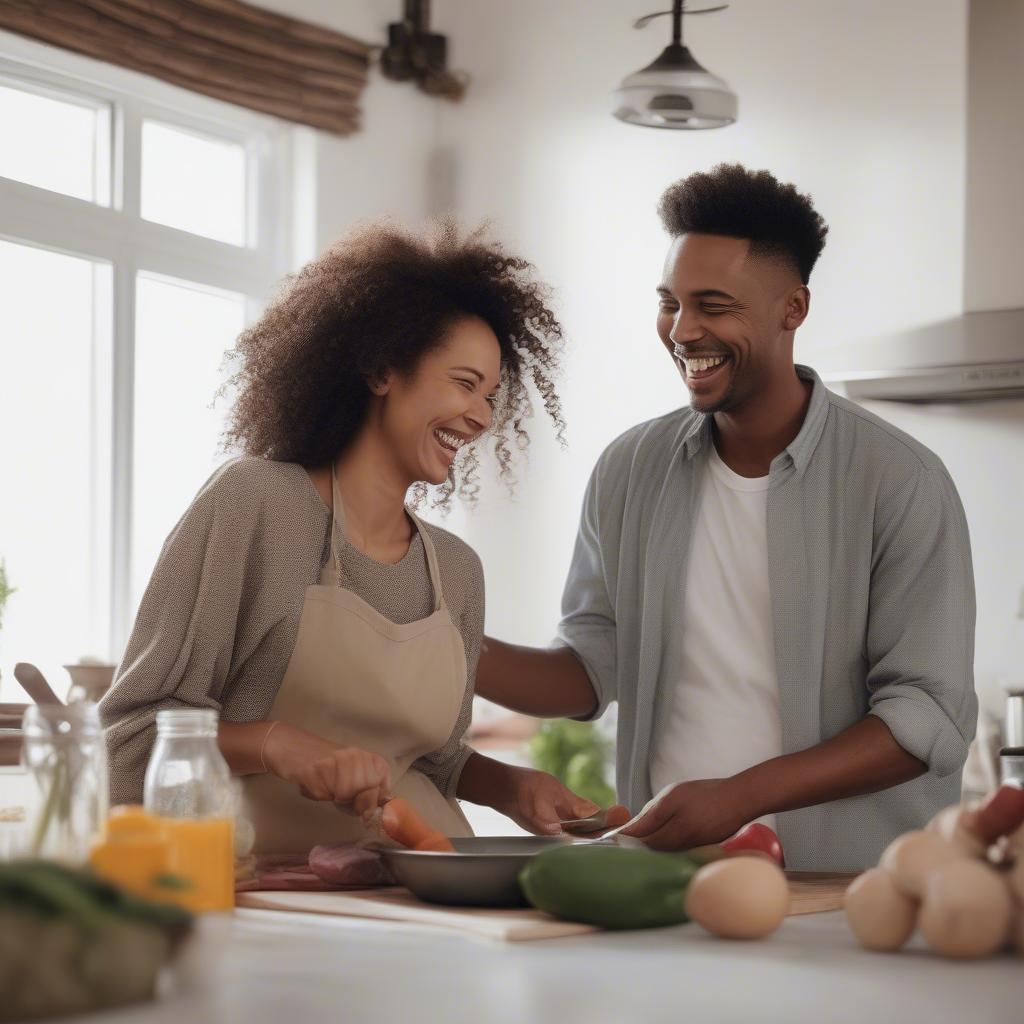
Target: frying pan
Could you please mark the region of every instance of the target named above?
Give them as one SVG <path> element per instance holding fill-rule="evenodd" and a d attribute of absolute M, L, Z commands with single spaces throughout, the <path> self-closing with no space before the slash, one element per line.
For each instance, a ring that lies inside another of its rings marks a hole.
<path fill-rule="evenodd" d="M 396 880 L 424 901 L 447 905 L 489 907 L 518 907 L 528 905 L 518 884 L 518 874 L 532 856 L 557 846 L 591 844 L 595 841 L 558 837 L 517 836 L 513 837 L 472 837 L 451 839 L 456 852 L 446 853 L 382 848 L 381 854 Z"/>

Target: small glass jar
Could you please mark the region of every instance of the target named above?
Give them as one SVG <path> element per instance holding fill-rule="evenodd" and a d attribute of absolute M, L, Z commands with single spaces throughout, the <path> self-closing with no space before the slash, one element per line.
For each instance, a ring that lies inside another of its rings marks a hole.
<path fill-rule="evenodd" d="M 1002 783 L 1015 782 L 1024 786 L 1024 747 L 1003 747 L 1000 752 L 1000 774 Z"/>
<path fill-rule="evenodd" d="M 86 863 L 91 844 L 100 831 L 107 814 L 108 789 L 105 745 L 97 707 L 94 703 L 82 701 L 71 705 L 31 705 L 24 711 L 23 728 L 22 764 L 35 783 L 36 795 L 30 807 L 23 835 L 24 852 L 74 865 Z"/>
<path fill-rule="evenodd" d="M 234 831 L 235 791 L 228 766 L 217 745 L 218 716 L 215 711 L 204 709 L 161 710 L 156 716 L 157 738 L 146 772 L 144 787 L 145 810 L 163 819 L 166 833 L 171 843 L 171 870 L 188 884 L 183 901 L 192 909 L 198 911 L 229 910 L 233 905 L 234 881 Z"/>

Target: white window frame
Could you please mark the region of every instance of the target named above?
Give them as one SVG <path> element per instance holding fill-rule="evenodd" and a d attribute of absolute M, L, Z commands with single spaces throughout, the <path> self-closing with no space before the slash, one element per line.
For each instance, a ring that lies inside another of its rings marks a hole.
<path fill-rule="evenodd" d="M 97 453 L 97 470 L 109 469 L 112 484 L 108 508 L 91 511 L 102 532 L 109 525 L 109 535 L 94 538 L 109 563 L 100 588 L 109 604 L 109 643 L 111 656 L 120 657 L 131 626 L 131 556 L 135 287 L 137 273 L 150 273 L 246 296 L 246 322 L 252 322 L 282 276 L 291 271 L 299 248 L 308 249 L 310 204 L 294 194 L 293 181 L 308 180 L 310 156 L 309 132 L 290 124 L 184 90 L 140 74 L 0 31 L 0 83 L 22 85 L 41 94 L 110 108 L 111 155 L 108 203 L 86 201 L 0 177 L 0 239 L 109 264 L 113 274 L 113 310 L 97 312 L 110 318 L 111 362 L 94 385 L 99 415 L 109 408 L 111 451 Z M 140 217 L 141 136 L 143 119 L 154 119 L 179 128 L 242 143 L 247 149 L 249 175 L 248 246 L 238 247 L 144 220 Z"/>

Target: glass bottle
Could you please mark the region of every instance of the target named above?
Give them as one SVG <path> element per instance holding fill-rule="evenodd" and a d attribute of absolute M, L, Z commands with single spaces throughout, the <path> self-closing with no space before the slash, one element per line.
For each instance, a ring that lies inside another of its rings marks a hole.
<path fill-rule="evenodd" d="M 106 819 L 108 786 L 105 744 L 97 707 L 93 702 L 82 701 L 71 705 L 30 705 L 23 714 L 22 764 L 35 783 L 36 794 L 31 806 L 24 835 L 25 854 L 39 856 L 74 865 L 85 864 L 90 846 Z"/>
<path fill-rule="evenodd" d="M 157 712 L 157 738 L 146 772 L 144 787 L 145 810 L 163 819 L 172 848 L 172 872 L 188 883 L 182 901 L 196 911 L 228 910 L 234 905 L 234 838 L 233 831 L 234 791 L 229 768 L 217 745 L 218 716 L 215 711 L 204 709 L 176 709 Z"/>

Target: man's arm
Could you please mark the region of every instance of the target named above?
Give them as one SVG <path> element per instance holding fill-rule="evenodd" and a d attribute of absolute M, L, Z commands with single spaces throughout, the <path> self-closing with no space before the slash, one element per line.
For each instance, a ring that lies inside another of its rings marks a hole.
<path fill-rule="evenodd" d="M 900 784 L 928 771 L 940 778 L 961 769 L 974 731 L 977 706 L 973 685 L 974 595 L 969 540 L 963 511 L 951 480 L 941 468 L 933 468 L 900 479 L 878 507 L 872 566 L 870 606 L 866 636 L 868 715 L 832 738 L 806 750 L 764 762 L 732 778 L 684 783 L 658 797 L 630 832 L 663 847 L 717 841 L 764 813 L 789 810 L 878 791 Z"/>
<path fill-rule="evenodd" d="M 464 767 L 459 779 L 457 793 L 459 799 L 494 808 L 535 834 L 552 835 L 561 833 L 560 821 L 589 816 L 599 809 L 597 805 L 575 794 L 553 776 L 545 772 L 509 765 L 473 752 Z"/>
<path fill-rule="evenodd" d="M 900 747 L 886 724 L 878 716 L 870 715 L 828 740 L 806 750 L 765 761 L 729 778 L 681 783 L 654 800 L 641 819 L 623 831 L 658 849 L 683 849 L 721 841 L 749 822 L 765 814 L 806 807 L 849 797 L 877 792 L 916 778 L 928 769 L 924 763 Z"/>
<path fill-rule="evenodd" d="M 587 717 L 596 710 L 598 701 L 585 669 L 571 648 L 540 649 L 508 644 L 485 636 L 476 676 L 476 693 L 488 700 L 515 711 L 537 717 Z"/>
<path fill-rule="evenodd" d="M 599 527 L 601 500 L 599 493 L 602 474 L 600 461 L 588 484 L 584 498 L 580 524 L 562 602 L 562 619 L 559 629 L 560 647 L 541 649 L 513 645 L 485 637 L 477 675 L 477 694 L 511 710 L 538 717 L 594 717 L 616 697 L 616 620 L 604 571 L 604 560 Z"/>

